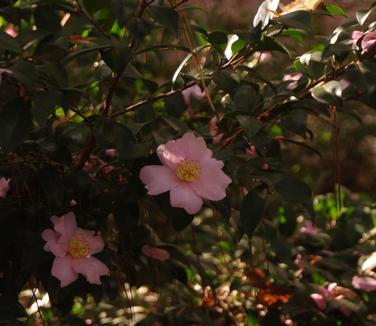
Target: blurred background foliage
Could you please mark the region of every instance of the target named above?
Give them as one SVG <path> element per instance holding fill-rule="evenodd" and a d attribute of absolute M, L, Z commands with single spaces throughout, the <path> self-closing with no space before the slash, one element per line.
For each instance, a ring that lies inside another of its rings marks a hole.
<path fill-rule="evenodd" d="M 0 0 L 0 175 L 11 179 L 9 195 L 0 201 L 0 322 L 6 325 L 293 325 L 374 325 L 376 300 L 374 287 L 376 217 L 375 208 L 376 150 L 375 97 L 376 93 L 375 46 L 363 43 L 362 39 L 375 33 L 373 1 L 326 1 L 313 10 L 284 11 L 283 0 L 277 14 L 267 11 L 274 19 L 263 29 L 251 24 L 261 1 L 225 0 L 188 1 L 86 0 Z M 216 158 L 224 161 L 226 173 L 234 180 L 224 201 L 207 203 L 198 216 L 191 216 L 181 209 L 170 207 L 166 194 L 148 197 L 138 176 L 140 168 L 148 164 L 159 164 L 154 151 L 158 145 L 181 136 L 189 130 L 203 136 Z M 63 214 L 71 210 L 75 212 L 80 226 L 101 231 L 107 249 L 98 256 L 111 268 L 111 276 L 103 278 L 103 286 L 88 285 L 83 278 L 62 290 L 51 273 L 52 256 L 44 251 L 40 233 L 50 226 L 50 216 Z M 145 244 L 168 251 L 169 259 L 164 262 L 142 253 Z M 359 40 L 353 39 L 354 31 L 365 32 Z M 116 156 L 106 155 L 107 149 L 115 149 Z M 370 282 L 360 287 L 357 277 Z"/>

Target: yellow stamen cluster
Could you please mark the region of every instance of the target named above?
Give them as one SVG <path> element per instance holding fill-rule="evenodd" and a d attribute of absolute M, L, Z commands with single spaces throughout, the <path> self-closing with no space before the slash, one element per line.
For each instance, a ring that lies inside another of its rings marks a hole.
<path fill-rule="evenodd" d="M 177 177 L 181 180 L 185 182 L 193 182 L 197 180 L 200 177 L 201 173 L 201 169 L 199 163 L 196 161 L 190 161 L 187 160 L 180 162 L 175 172 Z"/>
<path fill-rule="evenodd" d="M 69 245 L 68 251 L 70 255 L 74 258 L 79 258 L 88 256 L 90 252 L 89 249 L 89 245 L 87 241 L 81 237 L 76 235 L 70 240 Z"/>

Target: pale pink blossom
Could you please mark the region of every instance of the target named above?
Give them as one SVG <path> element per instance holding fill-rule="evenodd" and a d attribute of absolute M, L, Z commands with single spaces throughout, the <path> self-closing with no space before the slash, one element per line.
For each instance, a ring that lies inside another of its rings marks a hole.
<path fill-rule="evenodd" d="M 363 290 L 367 292 L 371 292 L 376 290 L 376 279 L 369 277 L 364 277 L 354 276 L 352 280 L 352 285 L 357 289 Z"/>
<path fill-rule="evenodd" d="M 297 88 L 299 80 L 301 79 L 303 75 L 300 73 L 296 73 L 292 74 L 287 74 L 283 76 L 283 81 L 289 82 L 286 88 L 289 90 L 293 90 L 296 88 Z"/>
<path fill-rule="evenodd" d="M 3 74 L 8 74 L 12 73 L 12 71 L 8 69 L 0 68 L 0 84 L 1 84 L 3 76 Z"/>
<path fill-rule="evenodd" d="M 77 201 L 75 199 L 71 199 L 69 203 L 69 206 L 72 207 L 73 207 L 77 205 Z"/>
<path fill-rule="evenodd" d="M 163 165 L 153 165 L 143 167 L 140 172 L 140 179 L 144 183 L 149 195 L 157 195 L 165 192 L 170 191 L 170 200 L 171 206 L 183 208 L 190 214 L 194 214 L 200 211 L 203 204 L 203 199 L 217 201 L 226 197 L 226 188 L 231 183 L 231 179 L 222 171 L 224 165 L 222 161 L 217 160 L 212 157 L 212 152 L 208 149 L 204 140 L 202 137 L 196 137 L 193 133 L 189 132 L 179 139 L 170 141 L 166 144 L 160 145 L 157 149 L 158 156 Z"/>
<path fill-rule="evenodd" d="M 352 41 L 355 45 L 357 43 L 360 38 L 362 38 L 361 43 L 361 48 L 363 52 L 367 51 L 376 41 L 376 32 L 374 31 L 369 32 L 365 34 L 363 32 L 359 31 L 354 31 L 352 34 Z"/>
<path fill-rule="evenodd" d="M 272 56 L 272 53 L 270 52 L 260 52 L 256 51 L 253 56 L 256 58 L 259 63 L 265 63 L 271 60 Z"/>
<path fill-rule="evenodd" d="M 171 257 L 170 256 L 169 252 L 165 250 L 160 248 L 147 245 L 144 245 L 141 250 L 144 255 L 154 259 L 156 260 L 163 261 L 167 260 Z"/>
<path fill-rule="evenodd" d="M 5 29 L 5 33 L 14 38 L 18 36 L 18 32 L 11 26 L 9 26 Z"/>
<path fill-rule="evenodd" d="M 340 85 L 342 89 L 343 90 L 344 90 L 352 84 L 347 80 L 343 78 L 339 80 Z"/>
<path fill-rule="evenodd" d="M 255 158 L 258 156 L 256 147 L 253 145 L 249 146 L 251 147 L 246 148 L 245 152 L 246 158 L 247 160 Z"/>
<path fill-rule="evenodd" d="M 105 154 L 108 158 L 112 158 L 112 159 L 117 157 L 117 152 L 115 148 L 110 148 L 105 150 Z"/>
<path fill-rule="evenodd" d="M 51 220 L 54 225 L 54 230 L 48 228 L 42 232 L 42 238 L 47 242 L 43 249 L 52 253 L 55 257 L 52 267 L 51 274 L 55 277 L 60 280 L 60 286 L 63 287 L 67 286 L 76 280 L 81 273 L 89 283 L 96 284 L 101 284 L 100 276 L 109 275 L 109 270 L 106 265 L 93 256 L 91 256 L 103 250 L 104 244 L 102 238 L 93 231 L 79 228 L 76 222 L 76 216 L 72 211 L 59 217 L 54 215 Z"/>
<path fill-rule="evenodd" d="M 320 229 L 313 225 L 312 221 L 308 220 L 305 220 L 304 223 L 304 225 L 300 228 L 300 232 L 306 234 L 315 234 L 319 232 L 320 230 Z"/>
<path fill-rule="evenodd" d="M 10 179 L 6 179 L 5 177 L 1 177 L 0 180 L 0 198 L 2 198 L 3 199 L 7 197 L 7 194 L 10 189 L 9 182 L 10 184 Z"/>
<path fill-rule="evenodd" d="M 201 89 L 197 84 L 193 86 L 182 91 L 182 95 L 184 99 L 185 104 L 187 105 L 188 109 L 187 111 L 190 116 L 194 116 L 197 112 L 194 110 L 198 108 L 193 106 L 192 107 L 192 103 L 198 102 L 204 98 L 205 96 L 205 92 L 201 90 Z"/>
<path fill-rule="evenodd" d="M 318 292 L 310 294 L 310 297 L 315 303 L 320 310 L 324 310 L 327 308 L 328 302 L 335 300 L 339 303 L 338 308 L 345 316 L 349 316 L 352 312 L 347 306 L 340 304 L 342 299 L 352 299 L 356 297 L 356 293 L 355 293 L 349 289 L 339 286 L 335 283 L 330 283 L 325 287 L 321 286 L 318 288 Z"/>
<path fill-rule="evenodd" d="M 212 140 L 213 144 L 215 144 L 219 143 L 222 139 L 224 135 L 224 133 L 220 133 L 217 124 L 218 120 L 215 116 L 210 120 L 209 125 L 209 130 L 211 137 L 212 135 Z"/>
<path fill-rule="evenodd" d="M 267 163 L 263 163 L 261 166 L 261 170 L 262 170 L 266 171 L 270 169 L 270 165 Z"/>

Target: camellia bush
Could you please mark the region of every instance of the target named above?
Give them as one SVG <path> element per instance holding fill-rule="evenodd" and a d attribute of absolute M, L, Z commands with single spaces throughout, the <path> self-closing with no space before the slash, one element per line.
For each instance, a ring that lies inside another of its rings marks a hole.
<path fill-rule="evenodd" d="M 197 2 L 187 0 L 0 0 L 0 323 L 6 325 L 83 325 L 87 324 L 194 325 L 375 325 L 376 291 L 375 209 L 370 198 L 355 194 L 341 186 L 339 139 L 342 119 L 362 131 L 362 109 L 373 113 L 376 106 L 376 23 L 372 21 L 374 7 L 358 8 L 354 18 L 330 1 L 295 1 L 286 5 L 274 0 L 263 1 L 245 29 L 234 30 L 212 29 L 202 22 L 202 10 Z M 315 143 L 326 129 L 333 149 L 333 194 L 316 196 L 311 186 L 326 173 L 308 176 L 292 165 L 290 153 L 295 149 L 303 158 L 322 162 L 322 153 Z M 326 19 L 342 23 L 325 35 L 315 32 Z M 270 61 L 275 63 L 271 70 L 266 67 Z"/>

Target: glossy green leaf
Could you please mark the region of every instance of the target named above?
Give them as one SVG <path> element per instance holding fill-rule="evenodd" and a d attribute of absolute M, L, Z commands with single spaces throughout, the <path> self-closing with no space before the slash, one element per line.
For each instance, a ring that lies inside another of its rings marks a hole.
<path fill-rule="evenodd" d="M 253 189 L 245 196 L 242 202 L 240 212 L 240 216 L 242 231 L 250 237 L 252 237 L 255 230 L 261 221 L 264 215 L 264 213 L 266 202 L 265 198 L 263 198 L 257 189 Z"/>
<path fill-rule="evenodd" d="M 148 10 L 153 18 L 172 32 L 177 35 L 178 34 L 179 26 L 179 17 L 177 12 L 173 9 L 168 7 L 156 5 L 148 7 Z"/>
<path fill-rule="evenodd" d="M 5 108 L 0 112 L 0 147 L 6 151 L 10 151 L 25 140 L 32 128 L 32 116 L 30 110 L 30 105 L 21 98 L 17 98 L 7 104 Z"/>
<path fill-rule="evenodd" d="M 278 182 L 274 185 L 274 189 L 281 195 L 284 200 L 291 202 L 305 203 L 309 203 L 312 198 L 312 194 L 311 190 L 308 185 L 304 182 L 298 179 L 290 177 L 285 177 Z"/>

